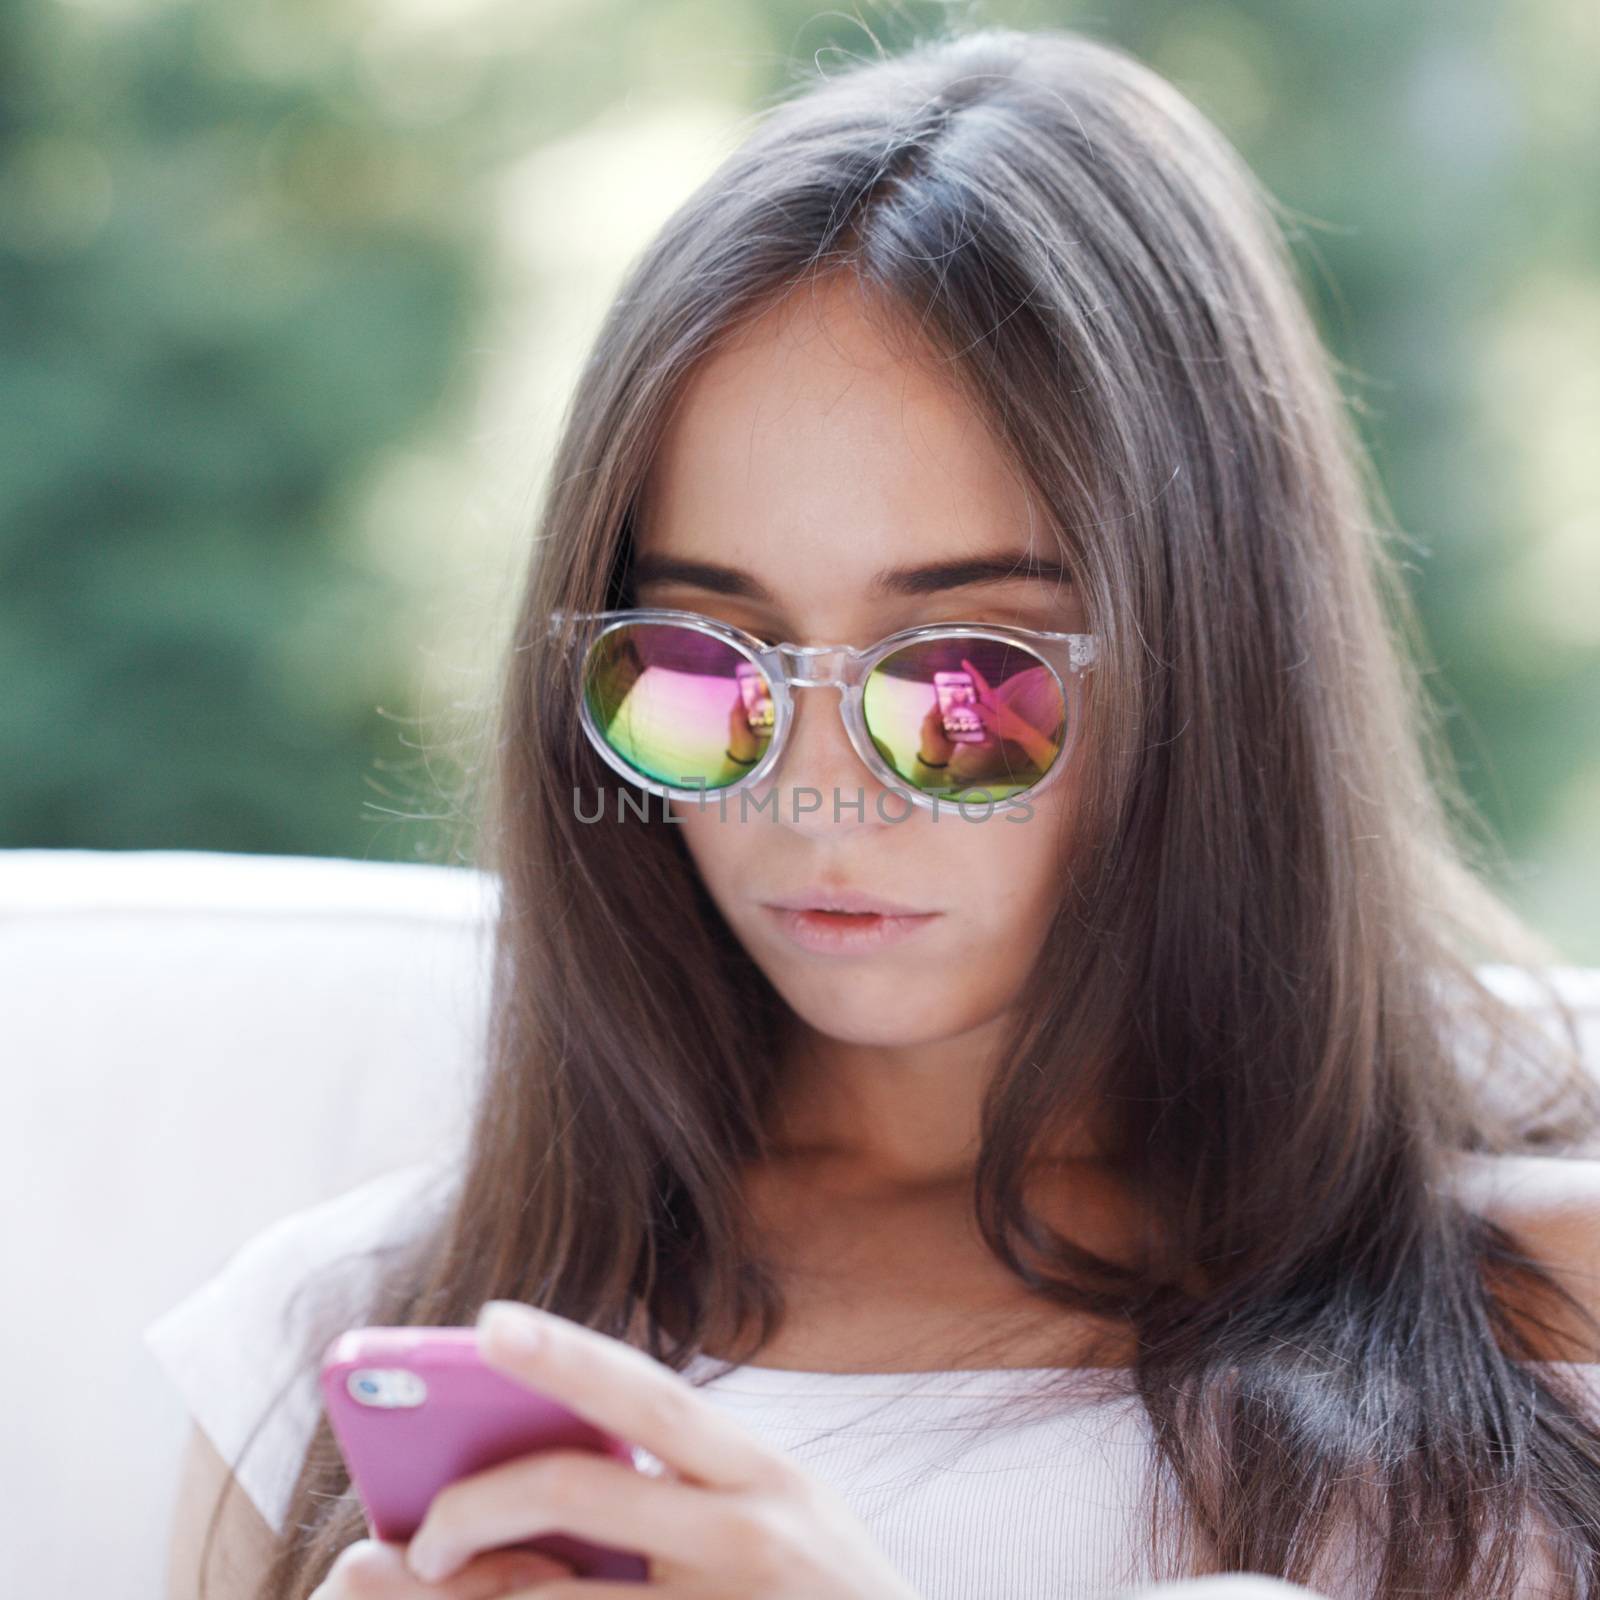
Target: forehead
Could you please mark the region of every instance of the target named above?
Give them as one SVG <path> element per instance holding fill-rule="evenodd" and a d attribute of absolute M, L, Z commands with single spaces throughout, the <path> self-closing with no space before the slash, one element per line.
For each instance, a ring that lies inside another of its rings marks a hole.
<path fill-rule="evenodd" d="M 1002 445 L 950 375 L 937 371 L 932 358 L 911 359 L 904 339 L 888 334 L 847 283 L 818 282 L 781 301 L 702 362 L 685 385 L 650 470 L 637 531 L 641 552 L 714 561 L 760 573 L 789 597 L 829 606 L 865 594 L 873 576 L 885 568 L 1024 550 L 1055 558 L 1060 552 Z"/>

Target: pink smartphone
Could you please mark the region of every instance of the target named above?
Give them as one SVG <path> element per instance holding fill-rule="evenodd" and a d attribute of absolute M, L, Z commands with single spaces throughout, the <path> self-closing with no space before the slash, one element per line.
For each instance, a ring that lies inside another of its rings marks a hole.
<path fill-rule="evenodd" d="M 535 1391 L 486 1364 L 479 1355 L 475 1330 L 469 1327 L 367 1327 L 346 1331 L 330 1341 L 321 1363 L 320 1386 L 326 1412 L 375 1538 L 406 1543 L 419 1527 L 434 1495 L 450 1482 L 516 1457 L 549 1448 L 592 1450 L 637 1468 L 631 1445 L 583 1419 L 551 1397 Z M 553 1531 L 507 1547 L 550 1554 L 573 1565 L 577 1576 L 647 1581 L 649 1561 L 640 1553 L 596 1544 Z"/>
<path fill-rule="evenodd" d="M 983 724 L 976 710 L 977 694 L 971 675 L 964 671 L 935 671 L 934 682 L 945 735 L 954 742 L 983 742 L 986 737 Z"/>
<path fill-rule="evenodd" d="M 748 725 L 754 733 L 770 732 L 775 726 L 775 707 L 764 675 L 759 667 L 752 663 L 740 662 L 735 667 Z"/>

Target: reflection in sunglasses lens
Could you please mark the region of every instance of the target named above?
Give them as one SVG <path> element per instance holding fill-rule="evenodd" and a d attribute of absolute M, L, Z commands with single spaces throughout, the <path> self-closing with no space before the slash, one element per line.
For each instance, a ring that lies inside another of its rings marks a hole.
<path fill-rule="evenodd" d="M 864 687 L 863 711 L 869 734 L 880 755 L 904 781 L 926 793 L 961 801 L 1002 800 L 1034 786 L 1055 762 L 1066 736 L 1067 711 L 1060 684 L 1051 668 L 1025 647 L 1000 640 L 952 636 L 918 641 L 890 654 L 872 671 Z"/>
<path fill-rule="evenodd" d="M 582 682 L 588 714 L 608 745 L 629 767 L 653 780 L 676 788 L 716 790 L 738 781 L 765 752 L 773 731 L 773 696 L 764 672 L 740 651 L 721 639 L 677 623 L 628 623 L 607 632 L 588 649 Z"/>

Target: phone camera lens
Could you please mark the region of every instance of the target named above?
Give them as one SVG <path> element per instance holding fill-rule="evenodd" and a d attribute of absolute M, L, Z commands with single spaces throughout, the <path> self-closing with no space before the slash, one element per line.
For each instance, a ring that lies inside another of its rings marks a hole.
<path fill-rule="evenodd" d="M 346 1388 L 350 1395 L 362 1405 L 385 1408 L 413 1408 L 422 1404 L 427 1397 L 427 1385 L 420 1374 L 403 1367 L 387 1368 L 363 1368 L 351 1373 L 346 1380 Z"/>

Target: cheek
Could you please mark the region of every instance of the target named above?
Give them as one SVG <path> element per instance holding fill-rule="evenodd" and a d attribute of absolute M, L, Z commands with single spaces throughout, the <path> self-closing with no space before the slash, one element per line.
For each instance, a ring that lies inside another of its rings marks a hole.
<path fill-rule="evenodd" d="M 939 819 L 938 828 L 953 830 L 937 851 L 953 911 L 946 937 L 962 949 L 961 963 L 971 975 L 971 984 L 989 996 L 1009 995 L 1020 985 L 1037 955 L 1061 895 L 1066 868 L 1065 817 L 1055 790 L 1036 803 L 1034 814 L 1021 820 L 1002 814 L 980 822 L 965 822 L 958 816 Z"/>
<path fill-rule="evenodd" d="M 723 891 L 740 882 L 761 881 L 748 877 L 747 864 L 759 850 L 761 829 L 720 819 L 715 806 L 700 807 L 694 804 L 673 801 L 668 803 L 681 838 L 703 882 L 713 898 L 733 923 L 731 897 Z"/>

